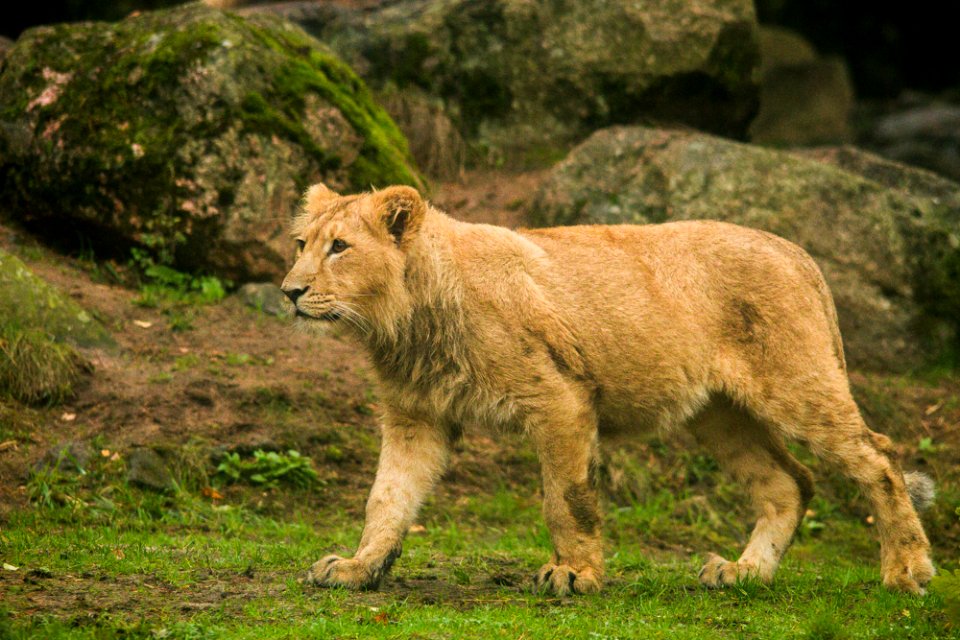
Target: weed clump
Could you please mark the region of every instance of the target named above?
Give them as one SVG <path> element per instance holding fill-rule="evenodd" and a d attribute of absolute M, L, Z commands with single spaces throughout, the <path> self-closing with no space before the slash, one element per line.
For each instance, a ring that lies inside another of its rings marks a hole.
<path fill-rule="evenodd" d="M 288 450 L 285 454 L 255 450 L 252 459 L 243 460 L 238 453 L 227 453 L 217 468 L 217 474 L 228 482 L 245 483 L 271 488 L 284 484 L 298 488 L 308 488 L 318 483 L 318 476 L 311 458 L 301 455 L 298 451 Z"/>
<path fill-rule="evenodd" d="M 7 396 L 28 404 L 59 403 L 72 396 L 76 385 L 83 375 L 91 371 L 92 367 L 74 348 L 64 343 L 54 342 L 46 332 L 40 329 L 24 329 L 9 325 L 0 329 L 0 394 Z"/>

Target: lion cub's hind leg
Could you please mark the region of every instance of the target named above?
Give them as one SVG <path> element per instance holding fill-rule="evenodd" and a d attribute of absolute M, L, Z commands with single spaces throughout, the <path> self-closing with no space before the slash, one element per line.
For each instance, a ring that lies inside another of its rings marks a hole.
<path fill-rule="evenodd" d="M 737 561 L 730 561 L 711 553 L 699 574 L 700 582 L 709 587 L 722 587 L 750 577 L 770 583 L 800 521 L 813 491 L 812 476 L 809 470 L 793 458 L 786 449 L 781 438 L 744 412 L 725 401 L 717 401 L 693 421 L 690 427 L 697 440 L 716 458 L 722 468 L 748 489 L 757 520 L 748 544 Z"/>
<path fill-rule="evenodd" d="M 866 426 L 844 379 L 823 376 L 814 383 L 791 389 L 781 389 L 787 395 L 771 398 L 754 408 L 779 424 L 785 425 L 819 457 L 859 484 L 869 502 L 876 519 L 881 545 L 881 571 L 884 585 L 892 589 L 920 594 L 935 573 L 930 557 L 930 546 L 910 495 L 907 479 L 895 460 L 895 450 L 889 438 L 872 431 Z M 917 478 L 913 475 L 911 484 L 917 485 Z"/>

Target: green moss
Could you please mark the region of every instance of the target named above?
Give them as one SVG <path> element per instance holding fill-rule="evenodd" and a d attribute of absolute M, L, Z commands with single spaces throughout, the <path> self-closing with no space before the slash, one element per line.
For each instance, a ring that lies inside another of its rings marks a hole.
<path fill-rule="evenodd" d="M 35 275 L 17 258 L 0 249 L 0 325 L 7 327 L 19 327 L 42 330 L 50 339 L 60 342 L 68 342 L 83 347 L 112 348 L 115 344 L 113 339 L 98 321 L 71 299 Z"/>
<path fill-rule="evenodd" d="M 276 133 L 301 144 L 324 166 L 336 166 L 340 161 L 313 144 L 299 120 L 303 113 L 305 96 L 312 92 L 338 107 L 345 118 L 357 131 L 366 133 L 360 156 L 351 169 L 351 183 L 361 189 L 370 185 L 403 184 L 424 187 L 423 179 L 409 169 L 410 157 L 405 138 L 383 109 L 377 106 L 370 91 L 349 67 L 330 53 L 322 51 L 317 43 L 302 33 L 269 30 L 247 23 L 247 27 L 256 38 L 275 51 L 309 51 L 309 55 L 288 60 L 275 71 L 272 88 L 266 97 L 255 94 L 245 96 L 243 116 L 246 125 L 254 129 Z"/>

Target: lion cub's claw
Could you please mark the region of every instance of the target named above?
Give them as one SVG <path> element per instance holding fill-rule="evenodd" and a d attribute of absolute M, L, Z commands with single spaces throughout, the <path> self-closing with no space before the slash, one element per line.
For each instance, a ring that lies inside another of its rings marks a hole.
<path fill-rule="evenodd" d="M 544 565 L 533 578 L 535 592 L 563 596 L 571 594 L 582 594 L 599 592 L 601 585 L 601 580 L 592 568 L 587 567 L 579 571 L 568 565 L 549 563 Z"/>
<path fill-rule="evenodd" d="M 353 590 L 376 588 L 376 583 L 372 581 L 370 573 L 366 566 L 352 558 L 344 558 L 334 555 L 328 555 L 317 562 L 312 566 L 303 582 L 309 584 L 321 587 L 341 587 Z"/>
<path fill-rule="evenodd" d="M 754 567 L 742 565 L 736 562 L 728 561 L 716 554 L 708 553 L 706 562 L 701 569 L 698 576 L 701 584 L 709 588 L 719 588 L 733 585 L 741 581 L 757 578 L 757 573 Z"/>

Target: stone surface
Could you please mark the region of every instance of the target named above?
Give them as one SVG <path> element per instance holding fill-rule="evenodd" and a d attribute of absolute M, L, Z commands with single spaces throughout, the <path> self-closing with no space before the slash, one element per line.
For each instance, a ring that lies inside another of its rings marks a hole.
<path fill-rule="evenodd" d="M 760 109 L 749 130 L 751 141 L 767 145 L 798 146 L 846 142 L 852 139 L 850 117 L 854 102 L 854 92 L 846 65 L 841 59 L 836 57 L 818 58 L 813 47 L 799 36 L 785 29 L 761 27 L 761 80 Z"/>
<path fill-rule="evenodd" d="M 0 36 L 0 62 L 2 62 L 6 54 L 9 50 L 14 45 L 14 41 L 4 36 Z"/>
<path fill-rule="evenodd" d="M 960 180 L 960 106 L 943 103 L 932 102 L 902 109 L 879 118 L 866 134 L 865 142 L 874 150 L 884 156 L 898 161 L 923 167 L 955 180 Z"/>
<path fill-rule="evenodd" d="M 759 43 L 761 60 L 760 71 L 762 77 L 778 67 L 810 63 L 815 61 L 818 56 L 817 51 L 811 43 L 798 33 L 781 27 L 766 25 L 760 25 L 759 30 Z"/>
<path fill-rule="evenodd" d="M 628 3 L 597 0 L 561 3 L 538 0 L 403 0 L 372 9 L 352 9 L 325 3 L 284 3 L 257 8 L 293 19 L 331 45 L 373 86 L 416 87 L 445 103 L 446 111 L 463 134 L 494 161 L 516 161 L 515 154 L 544 155 L 605 125 L 654 118 L 680 122 L 727 135 L 742 136 L 756 109 L 757 87 L 754 73 L 759 61 L 753 2 L 746 0 L 643 0 Z"/>
<path fill-rule="evenodd" d="M 25 32 L 7 55 L 0 81 L 0 196 L 5 209 L 40 234 L 84 238 L 100 251 L 110 250 L 124 258 L 134 244 L 152 249 L 161 260 L 189 270 L 204 269 L 238 281 L 282 276 L 290 247 L 283 228 L 307 184 L 322 180 L 343 192 L 398 183 L 421 185 L 402 135 L 362 82 L 337 56 L 297 27 L 271 16 L 242 17 L 193 3 L 179 8 L 136 15 L 115 24 L 85 23 L 40 27 Z"/>
<path fill-rule="evenodd" d="M 644 223 L 706 218 L 723 220 L 772 231 L 803 246 L 819 264 L 834 294 L 850 366 L 899 371 L 928 363 L 956 345 L 957 320 L 960 316 L 960 186 L 892 163 L 880 167 L 873 157 L 862 158 L 850 149 L 840 154 L 857 158 L 832 163 L 780 151 L 740 144 L 698 133 L 635 127 L 617 127 L 597 132 L 573 151 L 547 178 L 533 204 L 532 221 L 537 225 L 593 223 Z"/>
<path fill-rule="evenodd" d="M 389 84 L 377 92 L 377 98 L 407 138 L 411 153 L 419 168 L 429 177 L 441 180 L 450 181 L 460 178 L 463 174 L 467 156 L 467 146 L 463 137 L 448 115 L 441 99 L 431 97 L 421 90 L 411 85 L 401 90 Z"/>
<path fill-rule="evenodd" d="M 33 469 L 35 473 L 41 473 L 47 471 L 54 471 L 73 474 L 85 473 L 96 452 L 90 443 L 79 441 L 60 442 L 47 450 L 41 458 L 34 465 Z"/>
<path fill-rule="evenodd" d="M 292 316 L 294 309 L 292 304 L 275 283 L 246 283 L 237 292 L 244 303 L 269 315 L 280 316 Z"/>
<path fill-rule="evenodd" d="M 142 487 L 159 491 L 169 490 L 175 488 L 175 482 L 166 461 L 156 452 L 148 448 L 139 448 L 133 450 L 126 458 L 128 470 L 127 475 L 128 482 Z"/>
<path fill-rule="evenodd" d="M 34 329 L 41 330 L 55 341 L 64 342 L 83 348 L 103 348 L 110 349 L 116 346 L 112 337 L 102 324 L 70 298 L 34 274 L 16 257 L 0 249 L 0 321 L 5 328 L 12 327 L 25 330 Z"/>

